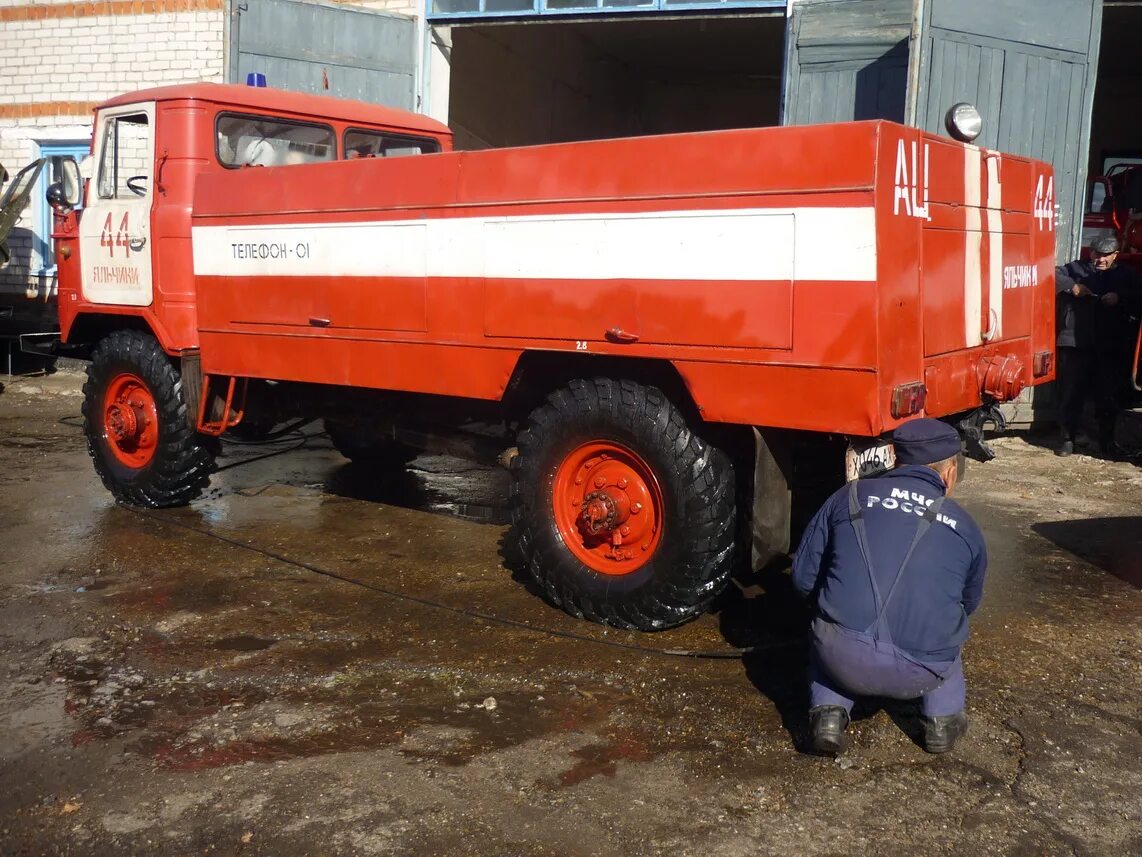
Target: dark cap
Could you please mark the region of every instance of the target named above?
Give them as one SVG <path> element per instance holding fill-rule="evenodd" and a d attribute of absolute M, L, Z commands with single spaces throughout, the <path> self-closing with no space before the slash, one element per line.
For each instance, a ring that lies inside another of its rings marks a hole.
<path fill-rule="evenodd" d="M 897 464 L 931 464 L 957 455 L 961 450 L 961 440 L 956 430 L 946 423 L 930 418 L 920 418 L 908 422 L 900 426 L 894 431 L 893 440 Z"/>
<path fill-rule="evenodd" d="M 1116 237 L 1108 235 L 1097 237 L 1091 244 L 1091 251 L 1096 254 L 1103 255 L 1108 255 L 1119 251 L 1119 243 Z"/>

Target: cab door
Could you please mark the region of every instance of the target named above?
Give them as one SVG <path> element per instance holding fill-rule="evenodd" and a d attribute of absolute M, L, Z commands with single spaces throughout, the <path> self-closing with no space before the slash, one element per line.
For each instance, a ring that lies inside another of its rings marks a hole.
<path fill-rule="evenodd" d="M 155 103 L 149 102 L 100 111 L 95 130 L 94 166 L 86 208 L 80 224 L 83 298 L 91 303 L 149 307 L 153 299 L 151 223 L 151 211 L 155 196 L 153 171 Z"/>

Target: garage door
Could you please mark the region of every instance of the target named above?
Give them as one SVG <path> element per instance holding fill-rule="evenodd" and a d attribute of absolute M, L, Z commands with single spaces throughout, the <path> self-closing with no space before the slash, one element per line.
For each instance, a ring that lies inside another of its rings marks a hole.
<path fill-rule="evenodd" d="M 264 73 L 270 86 L 296 91 L 350 98 L 406 109 L 415 109 L 415 88 L 416 22 L 404 16 L 314 2 L 288 0 L 231 0 L 231 43 L 229 81 L 242 83 L 250 72 Z"/>

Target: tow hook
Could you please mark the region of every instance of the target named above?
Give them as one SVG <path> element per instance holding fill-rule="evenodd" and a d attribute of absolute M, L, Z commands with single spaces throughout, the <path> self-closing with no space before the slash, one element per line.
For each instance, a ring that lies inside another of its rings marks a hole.
<path fill-rule="evenodd" d="M 958 423 L 957 427 L 963 439 L 965 456 L 977 461 L 986 462 L 995 458 L 995 452 L 985 443 L 985 424 L 992 424 L 994 431 L 1001 432 L 1006 429 L 1006 420 L 996 403 L 990 402 L 972 412 Z"/>

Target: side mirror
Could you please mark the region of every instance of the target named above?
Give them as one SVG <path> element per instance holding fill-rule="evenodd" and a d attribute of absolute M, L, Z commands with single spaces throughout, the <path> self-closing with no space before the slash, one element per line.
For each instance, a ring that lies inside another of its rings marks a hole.
<path fill-rule="evenodd" d="M 1113 211 L 1113 193 L 1108 179 L 1100 177 L 1090 180 L 1090 193 L 1088 199 L 1087 213 L 1099 214 Z"/>
<path fill-rule="evenodd" d="M 74 158 L 63 158 L 59 163 L 59 183 L 62 187 L 64 205 L 68 208 L 74 208 L 79 205 L 83 192 L 83 180 L 79 174 L 79 167 Z"/>

